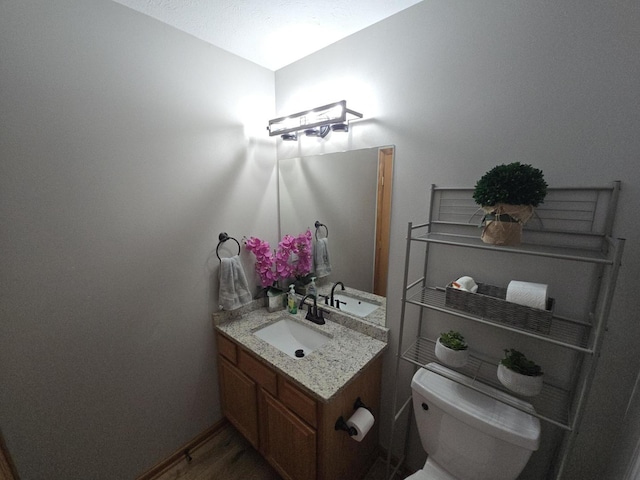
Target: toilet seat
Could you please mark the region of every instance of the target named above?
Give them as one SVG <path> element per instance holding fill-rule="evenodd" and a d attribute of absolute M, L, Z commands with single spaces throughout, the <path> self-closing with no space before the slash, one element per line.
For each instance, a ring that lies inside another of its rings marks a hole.
<path fill-rule="evenodd" d="M 460 480 L 453 476 L 441 467 L 428 459 L 423 468 L 405 479 L 406 480 Z"/>

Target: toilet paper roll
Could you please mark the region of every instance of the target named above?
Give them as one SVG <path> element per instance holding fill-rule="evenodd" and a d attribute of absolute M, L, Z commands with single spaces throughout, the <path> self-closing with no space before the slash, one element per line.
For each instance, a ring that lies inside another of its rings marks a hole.
<path fill-rule="evenodd" d="M 506 301 L 542 310 L 546 310 L 547 301 L 548 295 L 547 296 L 548 285 L 521 281 L 511 281 L 507 288 L 506 297 Z"/>
<path fill-rule="evenodd" d="M 367 408 L 359 407 L 351 417 L 347 421 L 347 425 L 354 428 L 356 430 L 357 434 L 351 437 L 352 438 L 359 442 L 365 437 L 374 424 L 375 420 L 373 415 Z"/>

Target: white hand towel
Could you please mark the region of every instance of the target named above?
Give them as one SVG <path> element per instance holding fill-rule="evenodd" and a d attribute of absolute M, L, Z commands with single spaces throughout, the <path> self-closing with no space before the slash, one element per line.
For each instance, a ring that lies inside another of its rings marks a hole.
<path fill-rule="evenodd" d="M 329 257 L 328 242 L 328 238 L 325 237 L 317 240 L 315 245 L 314 254 L 315 272 L 315 276 L 319 278 L 327 276 L 331 273 L 331 266 Z"/>
<path fill-rule="evenodd" d="M 233 257 L 221 259 L 219 286 L 219 297 L 220 307 L 225 310 L 231 310 L 236 309 L 250 302 L 252 298 L 243 268 L 238 255 Z"/>

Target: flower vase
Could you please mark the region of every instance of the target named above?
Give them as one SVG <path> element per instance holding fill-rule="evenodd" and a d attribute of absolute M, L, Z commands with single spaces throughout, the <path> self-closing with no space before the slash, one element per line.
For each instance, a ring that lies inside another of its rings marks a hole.
<path fill-rule="evenodd" d="M 270 312 L 275 312 L 281 310 L 285 308 L 286 300 L 286 296 L 284 291 L 272 287 L 267 290 L 267 296 L 266 294 L 267 302 L 267 310 Z"/>

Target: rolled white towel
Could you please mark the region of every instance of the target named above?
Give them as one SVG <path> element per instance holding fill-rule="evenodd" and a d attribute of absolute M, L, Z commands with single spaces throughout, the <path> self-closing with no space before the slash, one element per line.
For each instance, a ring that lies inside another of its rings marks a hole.
<path fill-rule="evenodd" d="M 472 277 L 464 276 L 459 278 L 451 284 L 456 288 L 473 293 L 476 293 L 478 289 L 478 286 Z"/>

